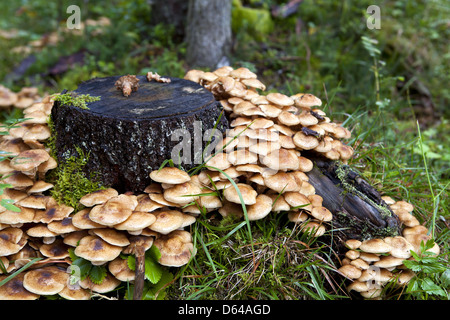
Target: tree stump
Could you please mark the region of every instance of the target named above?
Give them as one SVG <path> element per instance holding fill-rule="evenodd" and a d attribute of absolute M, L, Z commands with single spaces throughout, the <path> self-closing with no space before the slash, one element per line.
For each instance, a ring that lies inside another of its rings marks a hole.
<path fill-rule="evenodd" d="M 57 159 L 62 162 L 72 156 L 79 156 L 77 148 L 81 149 L 88 158 L 85 173 L 98 173 L 99 182 L 106 186 L 113 187 L 122 192 L 142 192 L 150 182 L 149 173 L 159 168 L 164 160 L 171 159 L 186 171 L 202 163 L 201 154 L 211 136 L 205 137 L 207 131 L 216 127 L 218 132 L 223 132 L 229 127 L 225 116 L 221 116 L 222 107 L 210 92 L 198 84 L 184 79 L 172 78 L 170 84 L 147 80 L 145 76 L 139 76 L 139 89 L 126 98 L 115 86 L 115 82 L 121 77 L 117 77 L 95 78 L 82 83 L 73 93 L 100 97 L 99 101 L 89 103 L 85 109 L 70 105 L 63 105 L 56 100 L 51 114 L 56 138 Z"/>

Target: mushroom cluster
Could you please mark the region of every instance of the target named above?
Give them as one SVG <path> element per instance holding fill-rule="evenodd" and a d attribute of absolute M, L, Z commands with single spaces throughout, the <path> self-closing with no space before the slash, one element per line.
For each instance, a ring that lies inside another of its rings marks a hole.
<path fill-rule="evenodd" d="M 187 202 L 197 200 L 199 196 L 185 197 L 188 193 L 200 193 L 198 181 L 183 171 L 176 168 L 164 168 L 150 174 L 154 182 L 142 194 L 136 195 L 128 193 L 120 194 L 113 188 L 102 189 L 85 195 L 80 200 L 81 210 L 75 212 L 74 208 L 57 202 L 48 192 L 54 185 L 45 181 L 47 172 L 57 167 L 57 161 L 50 156 L 50 151 L 44 144 L 51 134 L 47 121 L 53 105 L 52 97 L 46 97 L 22 110 L 27 120 L 12 128 L 0 138 L 0 149 L 6 159 L 0 162 L 1 184 L 8 184 L 0 198 L 20 210 L 0 206 L 0 257 L 5 275 L 0 276 L 0 281 L 35 258 L 42 258 L 30 268 L 0 287 L 0 298 L 5 299 L 37 299 L 41 295 L 58 294 L 67 299 L 90 299 L 92 293 L 104 293 L 112 291 L 123 281 L 134 282 L 135 272 L 130 269 L 126 259 L 121 258 L 120 254 L 133 255 L 139 247 L 145 251 L 155 245 L 161 252 L 160 265 L 178 267 L 187 263 L 195 252 L 191 234 L 183 229 L 197 221 L 190 207 L 185 207 Z M 71 247 L 75 255 L 89 261 L 94 265 L 106 265 L 108 272 L 102 283 L 93 283 L 88 276 L 72 286 L 67 269 L 71 262 L 68 254 Z M 214 196 L 209 204 L 205 199 L 204 204 L 211 207 Z"/>
<path fill-rule="evenodd" d="M 383 198 L 402 223 L 402 235 L 382 238 L 374 238 L 362 241 L 351 239 L 346 241 L 345 244 L 348 249 L 345 253 L 339 272 L 352 282 L 346 287 L 349 292 L 354 291 L 360 293 L 364 298 L 371 299 L 381 299 L 383 292 L 383 288 L 389 283 L 393 283 L 397 286 L 406 286 L 415 275 L 414 272 L 404 266 L 404 261 L 413 259 L 411 251 L 421 254 L 420 245 L 422 241 L 427 242 L 431 237 L 427 228 L 419 223 L 412 213 L 414 209 L 413 205 L 405 201 L 396 201 L 387 196 L 383 196 Z M 440 247 L 435 243 L 432 248 L 427 251 L 436 256 L 440 253 Z"/>
<path fill-rule="evenodd" d="M 38 93 L 38 89 L 34 87 L 23 87 L 20 91 L 16 93 L 12 91 L 6 87 L 0 85 L 0 108 L 2 109 L 16 107 L 14 108 L 25 109 L 29 107 L 34 103 L 40 100 L 40 97 Z"/>
<path fill-rule="evenodd" d="M 225 110 L 230 126 L 216 146 L 214 154 L 206 161 L 205 168 L 193 176 L 176 167 L 166 166 L 148 173 L 152 182 L 139 194 L 129 193 L 119 194 L 117 190 L 109 188 L 87 194 L 80 199 L 81 210 L 75 212 L 74 208 L 59 203 L 46 192 L 54 186 L 46 181 L 47 172 L 58 165 L 43 144 L 51 135 L 47 122 L 53 103 L 51 97 L 37 99 L 32 90 L 23 90 L 21 97 L 28 95 L 33 96 L 34 101 L 22 109 L 28 119 L 0 137 L 0 151 L 8 152 L 9 158 L 0 162 L 1 183 L 11 184 L 0 197 L 20 208 L 20 213 L 0 206 L 0 258 L 8 275 L 36 257 L 43 259 L 0 288 L 0 299 L 37 299 L 40 295 L 57 294 L 68 299 L 90 299 L 92 292 L 105 293 L 117 288 L 122 281 L 133 282 L 136 276 L 121 255 L 132 255 L 155 246 L 161 254 L 159 261 L 162 266 L 177 267 L 187 264 L 196 252 L 192 236 L 186 229 L 193 224 L 201 213 L 217 211 L 221 216 L 247 217 L 250 221 L 263 219 L 272 212 L 285 212 L 290 221 L 299 226 L 302 231 L 317 237 L 324 235 L 333 217 L 332 213 L 322 205 L 323 198 L 316 193 L 306 174 L 313 168 L 313 163 L 307 156 L 311 154 L 345 162 L 353 156 L 353 149 L 343 141 L 350 138 L 350 131 L 339 124 L 332 122 L 320 108 L 322 101 L 312 94 L 302 93 L 290 96 L 279 93 L 264 93 L 266 86 L 247 68 L 222 67 L 212 72 L 190 70 L 184 78 L 196 82 L 210 90 Z M 401 276 L 400 283 L 405 283 L 411 274 L 390 260 L 412 259 L 405 252 L 412 248 L 417 252 L 421 241 L 428 239 L 427 231 L 411 213 L 413 209 L 407 202 L 383 198 L 404 225 L 403 236 L 363 241 L 349 240 L 346 244 L 349 249 L 339 271 L 353 282 L 347 289 L 360 292 L 365 297 L 374 297 L 380 293 L 379 288 L 362 289 L 371 281 L 382 281 L 367 270 L 379 267 L 386 280 L 389 273 Z M 75 255 L 97 265 L 107 266 L 107 276 L 100 284 L 92 282 L 88 277 L 74 286 L 68 281 L 69 249 L 73 249 Z M 370 243 L 384 245 L 385 249 L 370 249 Z M 148 80 L 160 81 L 158 76 L 150 74 Z M 13 93 L 1 89 L 1 98 Z M 4 104 L 15 107 L 16 101 Z"/>
<path fill-rule="evenodd" d="M 351 137 L 349 130 L 334 122 L 319 108 L 323 102 L 317 97 L 308 93 L 301 93 L 290 96 L 279 93 L 262 94 L 266 87 L 249 68 L 234 69 L 226 65 L 212 72 L 197 70 L 189 70 L 184 78 L 198 83 L 208 89 L 222 105 L 230 122 L 231 129 L 226 132 L 223 139 L 217 146 L 215 155 L 205 163 L 208 169 L 199 174 L 201 181 L 218 189 L 222 189 L 225 201 L 218 212 L 224 216 L 231 214 L 243 216 L 243 211 L 238 193 L 229 178 L 235 181 L 246 206 L 249 220 L 262 219 L 271 212 L 287 211 L 289 220 L 301 225 L 301 230 L 308 232 L 315 236 L 322 236 L 326 230 L 325 223 L 332 220 L 332 213 L 322 205 L 322 197 L 316 193 L 305 173 L 313 169 L 313 162 L 302 153 L 315 153 L 330 159 L 345 162 L 353 156 L 353 149 L 342 141 Z"/>

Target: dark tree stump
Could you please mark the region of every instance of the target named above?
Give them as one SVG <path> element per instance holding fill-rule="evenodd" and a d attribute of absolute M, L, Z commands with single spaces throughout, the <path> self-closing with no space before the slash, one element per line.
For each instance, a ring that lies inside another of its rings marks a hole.
<path fill-rule="evenodd" d="M 139 76 L 139 89 L 126 98 L 114 85 L 118 77 L 96 78 L 82 83 L 73 93 L 78 94 L 87 94 L 101 97 L 100 101 L 88 103 L 88 109 L 64 105 L 56 101 L 51 114 L 56 136 L 57 161 L 64 161 L 71 156 L 78 156 L 77 147 L 89 156 L 85 169 L 86 173 L 97 173 L 101 183 L 105 186 L 111 186 L 122 192 L 130 191 L 137 192 L 143 191 L 150 182 L 149 173 L 153 170 L 158 169 L 164 160 L 171 159 L 185 170 L 189 170 L 201 163 L 201 154 L 208 141 L 205 131 L 214 128 L 218 119 L 217 130 L 222 133 L 229 127 L 225 116 L 221 117 L 222 107 L 210 92 L 196 83 L 182 79 L 172 78 L 170 83 L 149 82 L 145 76 Z M 179 147 L 182 142 L 188 143 L 190 153 Z M 173 157 L 173 150 L 178 150 L 182 160 Z M 188 135 L 177 134 L 177 129 L 184 129 Z"/>
<path fill-rule="evenodd" d="M 323 205 L 333 213 L 333 218 L 332 223 L 333 229 L 338 230 L 340 236 L 342 240 L 353 239 L 363 240 L 397 235 L 401 235 L 400 222 L 398 218 L 381 198 L 380 193 L 349 166 L 343 164 L 338 161 L 332 161 L 311 155 L 304 155 L 313 160 L 314 164 L 313 170 L 307 173 L 310 182 L 314 187 L 316 191 L 323 199 Z"/>

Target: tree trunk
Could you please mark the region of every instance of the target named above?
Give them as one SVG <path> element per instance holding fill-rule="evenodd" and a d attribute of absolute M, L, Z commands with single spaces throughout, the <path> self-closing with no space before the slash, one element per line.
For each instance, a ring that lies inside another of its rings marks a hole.
<path fill-rule="evenodd" d="M 231 45 L 231 0 L 190 0 L 189 4 L 186 31 L 187 53 L 187 62 L 190 68 L 207 67 L 214 69 L 218 67 L 222 64 L 226 64 L 227 58 Z"/>
<path fill-rule="evenodd" d="M 149 82 L 144 76 L 138 76 L 140 88 L 127 97 L 114 87 L 118 77 L 96 78 L 82 83 L 73 93 L 78 94 L 88 94 L 101 97 L 100 101 L 92 102 L 87 105 L 89 110 L 56 102 L 51 114 L 56 136 L 57 161 L 64 161 L 71 156 L 78 156 L 77 146 L 89 157 L 85 169 L 86 173 L 98 173 L 99 180 L 103 185 L 113 187 L 122 192 L 130 191 L 141 192 L 151 181 L 148 173 L 160 167 L 164 160 L 171 159 L 187 171 L 201 163 L 202 152 L 209 140 L 208 129 L 214 128 L 218 119 L 217 132 L 223 132 L 229 126 L 225 116 L 220 118 L 221 106 L 210 92 L 194 82 L 182 79 L 172 78 L 170 83 Z"/>

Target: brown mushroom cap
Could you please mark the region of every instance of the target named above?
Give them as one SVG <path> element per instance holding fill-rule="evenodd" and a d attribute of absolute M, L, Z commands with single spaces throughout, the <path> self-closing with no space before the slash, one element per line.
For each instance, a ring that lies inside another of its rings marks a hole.
<path fill-rule="evenodd" d="M 49 258 L 57 259 L 61 260 L 65 258 L 69 257 L 69 252 L 68 250 L 69 246 L 63 243 L 63 239 L 59 238 L 50 244 L 44 244 L 40 246 L 39 250 L 42 255 Z"/>
<path fill-rule="evenodd" d="M 154 241 L 154 245 L 158 248 L 161 254 L 161 258 L 159 259 L 159 263 L 164 266 L 170 266 L 179 267 L 186 264 L 190 259 L 197 252 L 192 242 L 192 237 L 190 233 L 186 231 L 180 230 L 176 230 L 168 234 L 160 237 Z"/>
<path fill-rule="evenodd" d="M 153 171 L 150 173 L 150 177 L 153 181 L 163 183 L 178 184 L 187 182 L 191 180 L 190 176 L 186 172 L 175 167 L 165 167 L 158 170 Z"/>
<path fill-rule="evenodd" d="M 166 200 L 170 202 L 184 205 L 192 202 L 198 199 L 198 194 L 201 194 L 201 189 L 195 184 L 191 182 L 184 182 L 186 183 L 181 183 L 169 188 L 164 191 L 163 195 Z"/>
<path fill-rule="evenodd" d="M 259 220 L 265 217 L 271 212 L 273 203 L 271 198 L 268 196 L 263 194 L 259 194 L 256 198 L 256 200 L 255 204 L 251 205 L 247 208 L 247 213 L 249 221 L 252 221 Z"/>
<path fill-rule="evenodd" d="M 310 108 L 316 106 L 320 106 L 322 105 L 322 101 L 317 97 L 311 94 L 305 93 L 307 94 L 299 93 L 301 94 L 297 94 L 292 97 L 295 101 L 295 105 L 299 107 L 303 107 Z"/>
<path fill-rule="evenodd" d="M 289 173 L 283 172 L 277 172 L 276 174 L 272 175 L 263 176 L 265 185 L 272 190 L 278 193 L 294 191 L 298 189 L 298 184 L 296 180 L 294 175 Z"/>
<path fill-rule="evenodd" d="M 361 277 L 362 271 L 356 267 L 352 265 L 348 264 L 341 267 L 337 270 L 339 271 L 346 277 L 352 279 L 357 279 Z"/>
<path fill-rule="evenodd" d="M 11 159 L 10 166 L 16 170 L 21 171 L 28 171 L 37 168 L 41 164 L 48 160 L 50 156 L 46 150 L 40 149 L 30 149 L 32 150 L 27 150 L 20 153 L 15 157 Z"/>
<path fill-rule="evenodd" d="M 411 256 L 411 252 L 414 248 L 414 246 L 410 243 L 403 237 L 399 236 L 394 236 L 396 237 L 388 237 L 384 238 L 384 241 L 390 245 L 391 249 L 389 253 L 394 257 L 398 258 L 407 259 Z"/>
<path fill-rule="evenodd" d="M 118 196 L 118 191 L 112 188 L 108 188 L 106 189 L 98 190 L 91 193 L 85 195 L 81 198 L 79 202 L 83 205 L 87 207 L 92 207 L 96 205 L 105 203 L 108 200 L 114 197 Z"/>
<path fill-rule="evenodd" d="M 267 167 L 274 170 L 280 171 L 297 170 L 299 167 L 300 163 L 299 159 L 296 155 L 292 150 L 284 149 L 279 149 L 271 152 L 266 156 L 261 156 L 261 163 Z"/>
<path fill-rule="evenodd" d="M 109 226 L 113 226 L 122 222 L 128 219 L 131 215 L 133 211 L 138 204 L 136 196 L 131 196 L 123 194 L 119 194 L 121 195 L 111 198 L 101 205 L 97 205 L 90 210 L 89 214 L 89 218 L 93 221 L 102 225 Z"/>
<path fill-rule="evenodd" d="M 58 295 L 59 295 L 65 299 L 70 300 L 90 300 L 91 296 L 91 294 L 88 290 L 84 289 L 79 286 L 65 286 L 63 290 L 58 293 Z"/>
<path fill-rule="evenodd" d="M 270 102 L 276 105 L 281 106 L 291 106 L 294 104 L 294 100 L 290 97 L 280 93 L 270 93 L 266 95 L 266 99 Z"/>
<path fill-rule="evenodd" d="M 16 276 L 0 287 L 0 300 L 37 300 L 40 296 L 25 289 L 23 285 L 23 280 L 25 276 L 24 271 Z M 6 276 L 0 276 L 0 281 L 2 281 L 8 277 Z"/>
<path fill-rule="evenodd" d="M 85 208 L 72 215 L 72 224 L 76 227 L 80 229 L 86 229 L 101 228 L 105 227 L 103 225 L 95 222 L 90 219 L 89 214 L 91 210 L 91 208 Z"/>
<path fill-rule="evenodd" d="M 101 293 L 106 293 L 111 291 L 117 288 L 121 283 L 121 281 L 117 279 L 112 275 L 109 272 L 100 284 L 95 283 L 91 281 L 89 277 L 87 277 L 84 279 L 80 281 L 80 286 L 85 289 L 88 289 L 94 292 Z"/>
<path fill-rule="evenodd" d="M 252 205 L 256 203 L 257 192 L 253 189 L 250 185 L 242 183 L 241 183 L 236 184 L 236 185 L 239 191 L 239 194 L 234 186 L 227 187 L 223 192 L 225 199 L 226 199 L 231 202 L 239 204 L 242 202 L 243 201 L 245 205 Z M 240 192 L 241 197 L 242 195 L 242 201 L 239 195 Z"/>
<path fill-rule="evenodd" d="M 93 262 L 97 262 L 112 261 L 120 255 L 122 248 L 117 246 L 112 245 L 103 240 L 97 236 L 92 236 L 88 235 L 81 239 L 78 246 L 74 250 L 75 254 L 80 257 Z"/>
<path fill-rule="evenodd" d="M 184 217 L 186 214 L 176 210 L 164 210 L 160 211 L 154 212 L 154 216 L 156 217 L 156 221 L 149 226 L 148 228 L 159 233 L 163 234 L 167 234 L 177 229 L 181 228 L 184 222 Z"/>
<path fill-rule="evenodd" d="M 137 231 L 145 228 L 153 224 L 156 220 L 156 218 L 154 214 L 146 212 L 138 211 L 133 211 L 133 212 L 129 218 L 123 222 L 118 224 L 113 227 L 118 230 Z"/>
<path fill-rule="evenodd" d="M 89 234 L 94 235 L 99 237 L 106 242 L 110 244 L 115 246 L 122 247 L 129 246 L 130 242 L 126 234 L 111 228 L 98 228 L 100 229 L 95 229 L 89 230 Z"/>
<path fill-rule="evenodd" d="M 383 239 L 379 239 L 375 238 L 375 239 L 366 240 L 362 242 L 359 248 L 361 250 L 368 253 L 387 253 L 392 249 L 390 245 L 383 241 Z"/>
<path fill-rule="evenodd" d="M 127 259 L 123 259 L 119 257 L 109 263 L 108 265 L 108 269 L 114 277 L 121 281 L 127 282 L 128 281 L 134 281 L 135 279 L 135 272 L 129 268 Z"/>
<path fill-rule="evenodd" d="M 313 208 L 309 199 L 304 195 L 298 192 L 287 192 L 283 194 L 285 201 L 292 207 L 290 208 L 294 208 L 302 210 L 310 211 L 315 208 Z"/>
<path fill-rule="evenodd" d="M 23 285 L 25 289 L 36 294 L 43 295 L 51 295 L 56 294 L 63 290 L 68 279 L 69 274 L 62 270 L 56 267 L 48 266 L 50 267 L 45 267 L 28 271 L 26 273 L 24 277 Z"/>

